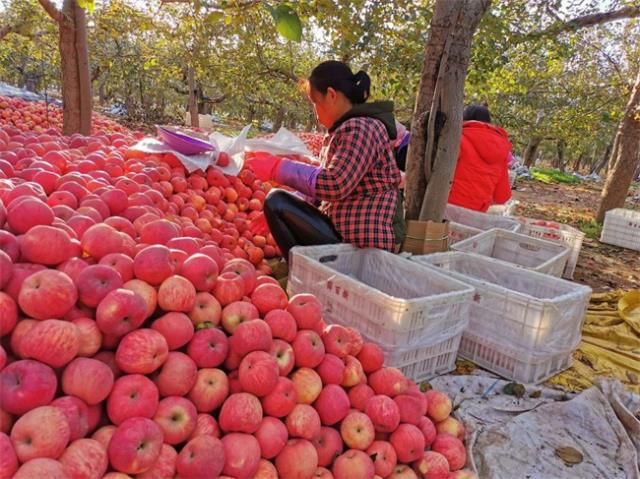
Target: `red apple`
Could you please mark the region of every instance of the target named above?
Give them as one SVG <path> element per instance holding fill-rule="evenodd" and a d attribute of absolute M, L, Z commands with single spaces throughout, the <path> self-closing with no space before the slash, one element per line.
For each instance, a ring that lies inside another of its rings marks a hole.
<path fill-rule="evenodd" d="M 193 438 L 183 447 L 178 456 L 176 462 L 176 470 L 180 478 L 189 479 L 199 479 L 205 477 L 218 477 L 221 473 L 225 463 L 225 458 L 224 447 L 222 443 L 218 438 L 211 436 L 204 435 Z"/>
<path fill-rule="evenodd" d="M 79 274 L 76 281 L 78 285 L 78 298 L 82 304 L 91 308 L 95 308 L 108 293 L 123 286 L 122 276 L 113 268 L 105 265 L 92 265 L 83 269 Z"/>
<path fill-rule="evenodd" d="M 167 343 L 163 335 L 153 329 L 143 328 L 128 333 L 119 343 L 116 353 L 116 362 L 119 368 L 126 373 L 135 374 L 149 374 L 156 370 L 163 364 L 167 357 L 169 352 Z"/>
<path fill-rule="evenodd" d="M 20 238 L 20 245 L 21 257 L 23 261 L 53 266 L 62 263 L 69 258 L 71 247 L 71 238 L 67 232 L 56 227 L 50 226 L 35 226 Z"/>
<path fill-rule="evenodd" d="M 54 368 L 63 366 L 68 363 L 77 355 L 79 348 L 79 339 L 78 332 L 75 326 L 70 322 L 52 319 L 37 322 L 25 335 L 20 343 L 20 350 L 23 355 L 28 358 L 32 358 L 44 363 Z"/>
<path fill-rule="evenodd" d="M 213 294 L 222 306 L 225 306 L 233 302 L 241 300 L 244 295 L 245 288 L 245 284 L 242 277 L 232 272 L 222 272 L 217 278 L 213 288 Z"/>
<path fill-rule="evenodd" d="M 129 474 L 136 474 L 144 472 L 152 467 L 160 455 L 163 438 L 162 429 L 153 421 L 144 417 L 132 417 L 122 422 L 115 431 L 109 444 L 108 451 L 109 459 L 112 467 L 117 470 Z"/>
<path fill-rule="evenodd" d="M 243 432 L 249 434 L 254 433 L 258 428 L 262 420 L 262 407 L 257 397 L 247 393 L 237 393 L 229 396 L 223 404 L 219 416 L 219 424 L 221 429 L 226 432 Z"/>
<path fill-rule="evenodd" d="M 424 479 L 450 479 L 450 472 L 449 465 L 446 458 L 440 453 L 433 451 L 424 451 L 421 456 L 413 465 L 416 472 Z"/>
<path fill-rule="evenodd" d="M 322 381 L 319 375 L 312 369 L 303 367 L 299 369 L 291 376 L 296 392 L 298 404 L 311 404 L 315 402 L 322 390 Z"/>
<path fill-rule="evenodd" d="M 346 417 L 350 409 L 350 404 L 348 396 L 343 388 L 334 384 L 329 384 L 323 388 L 314 405 L 320 417 L 322 424 L 328 426 L 334 425 Z"/>
<path fill-rule="evenodd" d="M 427 417 L 423 416 L 420 421 L 418 425 L 419 428 L 422 432 L 425 439 L 425 444 L 428 448 L 433 442 L 437 434 L 436 428 L 433 422 Z"/>
<path fill-rule="evenodd" d="M 335 479 L 348 479 L 352 478 L 373 479 L 375 475 L 375 470 L 373 462 L 367 454 L 360 450 L 350 449 L 335 459 L 332 470 Z"/>
<path fill-rule="evenodd" d="M 158 293 L 158 304 L 164 311 L 179 311 L 189 313 L 195 306 L 196 291 L 192 283 L 184 277 L 178 275 L 174 275 L 164 280 L 160 286 Z"/>
<path fill-rule="evenodd" d="M 260 459 L 258 466 L 258 469 L 253 479 L 278 479 L 278 474 L 276 469 L 274 465 L 269 461 L 265 459 Z"/>
<path fill-rule="evenodd" d="M 364 343 L 360 352 L 358 353 L 357 358 L 360 362 L 365 373 L 370 374 L 382 368 L 384 360 L 384 352 L 377 344 L 371 343 Z"/>
<path fill-rule="evenodd" d="M 81 438 L 71 443 L 61 456 L 60 461 L 69 475 L 73 479 L 101 479 L 105 473 L 108 467 L 108 458 L 106 450 L 99 442 L 93 439 L 89 439 Z"/>
<path fill-rule="evenodd" d="M 340 427 L 341 436 L 346 446 L 352 449 L 366 450 L 371 445 L 375 438 L 375 432 L 373 424 L 367 415 L 358 411 L 352 411 L 343 420 Z"/>
<path fill-rule="evenodd" d="M 426 410 L 424 408 L 424 404 L 418 397 L 405 394 L 396 396 L 393 400 L 398 406 L 400 413 L 400 422 L 419 425 L 421 418 L 426 414 Z"/>
<path fill-rule="evenodd" d="M 78 356 L 85 357 L 89 357 L 95 355 L 101 347 L 102 341 L 102 334 L 96 323 L 93 319 L 79 317 L 70 321 L 75 325 L 78 335 L 79 341 Z"/>
<path fill-rule="evenodd" d="M 59 317 L 63 317 L 73 306 L 77 300 L 77 292 L 76 287 L 70 277 L 59 271 L 46 269 L 32 274 L 23 281 L 20 289 L 18 301 L 20 308 L 29 316 L 36 319 L 43 319 Z"/>
<path fill-rule="evenodd" d="M 47 405 L 53 400 L 57 387 L 57 381 L 54 371 L 48 366 L 33 360 L 20 360 L 10 364 L 0 371 L 0 403 L 3 409 L 11 414 L 22 415 L 37 407 Z"/>
<path fill-rule="evenodd" d="M 199 368 L 213 368 L 222 364 L 226 358 L 229 348 L 229 342 L 224 332 L 217 328 L 205 328 L 197 331 L 189 343 L 187 349 L 187 353 Z"/>
<path fill-rule="evenodd" d="M 211 291 L 218 276 L 218 265 L 211 257 L 198 253 L 189 257 L 183 264 L 181 270 L 182 275 L 192 283 L 198 292 L 207 292 Z"/>
<path fill-rule="evenodd" d="M 0 292 L 0 337 L 10 333 L 16 325 L 18 317 L 17 306 L 14 300 L 7 294 L 1 291 Z"/>
<path fill-rule="evenodd" d="M 389 441 L 395 449 L 399 462 L 409 463 L 418 460 L 422 455 L 425 448 L 425 443 L 424 436 L 419 428 L 410 424 L 400 424 L 394 432 L 390 435 Z"/>
<path fill-rule="evenodd" d="M 177 312 L 170 312 L 162 316 L 152 323 L 151 328 L 163 335 L 170 350 L 175 350 L 180 348 L 187 344 L 192 338 L 194 334 L 194 328 L 190 319 L 186 314 Z"/>
<path fill-rule="evenodd" d="M 244 284 L 243 295 L 250 295 L 256 286 L 256 271 L 254 266 L 247 260 L 240 258 L 234 258 L 226 263 L 221 271 L 224 273 L 230 272 L 242 278 Z"/>
<path fill-rule="evenodd" d="M 139 295 L 144 301 L 146 305 L 146 311 L 145 318 L 150 317 L 155 312 L 157 304 L 157 292 L 155 288 L 142 280 L 135 279 L 125 282 L 122 288 L 133 292 Z"/>
<path fill-rule="evenodd" d="M 0 431 L 0 478 L 7 479 L 13 477 L 18 468 L 19 463 L 9 437 L 6 433 Z"/>
<path fill-rule="evenodd" d="M 342 383 L 345 366 L 343 360 L 332 354 L 326 354 L 324 358 L 316 369 L 322 380 L 323 384 L 327 385 L 330 384 L 340 384 Z"/>
<path fill-rule="evenodd" d="M 36 478 L 59 479 L 69 479 L 69 475 L 65 470 L 63 465 L 59 461 L 48 458 L 36 458 L 28 461 L 22 465 L 12 479 L 31 479 Z"/>
<path fill-rule="evenodd" d="M 257 439 L 253 435 L 238 433 L 231 433 L 223 436 L 222 441 L 224 448 L 224 454 L 225 460 L 223 474 L 234 477 L 253 478 L 257 471 L 261 455 L 260 446 Z"/>
<path fill-rule="evenodd" d="M 270 353 L 275 359 L 278 365 L 280 376 L 288 376 L 291 371 L 292 371 L 295 364 L 295 355 L 292 346 L 288 343 L 279 339 L 274 339 L 270 352 Z"/>
<path fill-rule="evenodd" d="M 134 276 L 133 271 L 133 259 L 125 254 L 123 253 L 111 253 L 101 258 L 98 264 L 109 266 L 119 273 L 123 282 L 126 282 L 132 280 Z"/>
<path fill-rule="evenodd" d="M 391 433 L 399 426 L 401 415 L 399 405 L 392 399 L 384 395 L 376 395 L 369 399 L 366 403 L 364 412 L 370 417 L 377 432 Z"/>
<path fill-rule="evenodd" d="M 32 197 L 23 197 L 20 199 L 8 204 L 6 220 L 11 229 L 18 234 L 24 234 L 32 228 L 38 225 L 50 225 L 54 219 L 54 213 L 50 206 L 38 198 Z"/>
<path fill-rule="evenodd" d="M 118 253 L 123 251 L 123 239 L 120 232 L 107 224 L 99 223 L 87 229 L 82 236 L 81 243 L 84 252 L 98 261 L 103 257 L 111 253 Z"/>
<path fill-rule="evenodd" d="M 229 394 L 229 381 L 227 376 L 222 370 L 213 368 L 206 368 L 198 370 L 196 378 L 196 383 L 187 396 L 194 404 L 198 412 L 203 413 L 209 413 L 219 408 L 227 398 Z"/>
<path fill-rule="evenodd" d="M 151 221 L 143 225 L 140 230 L 140 239 L 143 243 L 152 244 L 160 244 L 165 245 L 169 240 L 179 237 L 179 228 L 173 223 L 167 220 L 161 219 Z"/>
<path fill-rule="evenodd" d="M 432 450 L 441 454 L 447 459 L 450 469 L 454 471 L 463 468 L 466 462 L 466 451 L 463 443 L 459 439 L 448 434 L 438 434 L 431 446 Z"/>
<path fill-rule="evenodd" d="M 134 273 L 135 277 L 144 281 L 152 285 L 160 285 L 166 279 L 175 273 L 175 267 L 171 260 L 171 250 L 165 246 L 161 245 L 153 245 L 146 247 L 136 254 L 134 261 Z"/>
<path fill-rule="evenodd" d="M 287 427 L 285 425 L 281 420 L 271 417 L 264 417 L 259 428 L 254 434 L 259 443 L 262 457 L 267 459 L 271 459 L 277 456 L 287 443 L 288 435 Z"/>
<path fill-rule="evenodd" d="M 289 441 L 277 457 L 275 463 L 279 476 L 283 478 L 300 479 L 311 478 L 315 472 L 318 466 L 318 456 L 315 448 L 310 441 L 302 439 L 295 439 Z"/>
<path fill-rule="evenodd" d="M 280 372 L 278 364 L 275 359 L 269 353 L 261 351 L 253 351 L 245 356 L 241 362 L 239 370 L 239 379 L 244 391 L 259 397 L 265 396 L 271 393 L 275 388 L 277 384 Z"/>
<path fill-rule="evenodd" d="M 387 477 L 389 479 L 419 479 L 415 472 L 409 466 L 402 464 L 398 464 L 394 469 L 393 473 Z"/>
<path fill-rule="evenodd" d="M 439 391 L 433 390 L 426 391 L 426 396 L 428 403 L 428 416 L 436 423 L 443 421 L 451 414 L 452 409 L 452 405 L 451 401 L 447 395 Z"/>
<path fill-rule="evenodd" d="M 270 394 L 262 398 L 261 400 L 264 411 L 267 415 L 281 418 L 287 416 L 293 409 L 297 403 L 297 396 L 294 384 L 291 380 L 285 377 L 280 377 L 276 386 Z"/>
<path fill-rule="evenodd" d="M 400 370 L 393 368 L 383 368 L 369 375 L 369 385 L 373 388 L 376 393 L 386 395 L 392 398 L 407 391 L 408 387 L 408 382 Z"/>
<path fill-rule="evenodd" d="M 304 404 L 297 404 L 286 418 L 285 422 L 290 436 L 305 439 L 312 441 L 314 439 L 320 434 L 321 424 L 320 418 L 317 412 L 312 406 Z"/>
<path fill-rule="evenodd" d="M 228 334 L 233 334 L 238 325 L 244 322 L 259 318 L 259 313 L 256 307 L 251 303 L 244 301 L 235 301 L 225 306 L 222 311 L 221 318 L 221 323 L 223 327 Z"/>
<path fill-rule="evenodd" d="M 209 414 L 203 413 L 197 414 L 196 426 L 190 438 L 191 439 L 201 435 L 210 435 L 219 438 L 221 434 L 219 427 L 215 418 Z"/>
<path fill-rule="evenodd" d="M 348 394 L 350 401 L 351 407 L 360 411 L 364 412 L 367 401 L 375 395 L 375 393 L 371 387 L 366 384 L 358 384 L 358 385 L 350 389 Z"/>
<path fill-rule="evenodd" d="M 256 287 L 251 294 L 251 301 L 257 308 L 261 315 L 265 315 L 269 312 L 276 309 L 286 309 L 288 304 L 288 299 L 286 294 L 282 288 L 273 284 L 266 283 Z"/>
<path fill-rule="evenodd" d="M 134 292 L 124 288 L 122 289 L 117 289 L 108 293 L 98 306 L 96 312 L 96 322 L 101 331 L 106 334 L 120 337 L 139 327 L 144 322 L 147 312 L 147 304 L 141 296 Z"/>
<path fill-rule="evenodd" d="M 139 417 L 151 418 L 155 415 L 159 401 L 159 395 L 158 390 L 154 383 L 145 376 L 136 374 L 122 376 L 116 380 L 107 401 L 107 414 L 112 423 L 118 425 L 130 418 Z"/>
<path fill-rule="evenodd" d="M 397 462 L 397 455 L 392 445 L 386 441 L 374 441 L 366 451 L 373 461 L 376 475 L 382 477 L 386 477 L 392 474 L 393 470 L 396 466 Z"/>
<path fill-rule="evenodd" d="M 67 394 L 75 396 L 81 399 L 89 405 L 95 405 L 105 400 L 111 391 L 114 381 L 113 373 L 109 367 L 103 363 L 97 360 L 88 358 L 77 358 L 68 364 L 63 373 L 61 382 L 63 391 Z"/>
<path fill-rule="evenodd" d="M 366 378 L 361 365 L 359 361 L 354 357 L 349 355 L 345 359 L 345 368 L 343 374 L 343 379 L 341 385 L 347 387 L 352 387 L 362 383 L 366 380 Z"/>
<path fill-rule="evenodd" d="M 230 347 L 242 357 L 252 351 L 263 351 L 267 352 L 271 349 L 272 343 L 272 339 L 271 332 L 268 326 L 263 320 L 255 319 L 238 324 L 233 333 L 229 341 Z"/>
<path fill-rule="evenodd" d="M 335 428 L 327 427 L 322 427 L 319 435 L 313 441 L 314 446 L 316 449 L 318 457 L 318 466 L 329 467 L 334 462 L 335 458 L 342 454 L 344 446 L 339 432 Z"/>
<path fill-rule="evenodd" d="M 270 311 L 265 315 L 264 320 L 270 327 L 273 337 L 276 338 L 281 339 L 290 343 L 295 339 L 297 332 L 297 325 L 293 316 L 285 310 L 279 309 L 275 309 Z"/>
<path fill-rule="evenodd" d="M 93 439 L 100 443 L 104 450 L 106 451 L 109 443 L 113 434 L 117 428 L 113 425 L 108 425 L 100 428 L 92 434 L 91 439 Z"/>
<path fill-rule="evenodd" d="M 294 350 L 296 361 L 296 366 L 314 368 L 320 364 L 324 358 L 325 352 L 324 346 L 320 337 L 316 332 L 309 330 L 300 330 L 297 334 L 295 339 L 292 345 Z"/>
<path fill-rule="evenodd" d="M 314 327 L 322 318 L 322 306 L 316 297 L 310 294 L 306 294 L 297 294 L 291 298 L 287 307 L 287 311 L 292 314 L 296 321 L 299 329 L 314 329 Z"/>
<path fill-rule="evenodd" d="M 158 405 L 154 420 L 162 430 L 165 444 L 173 445 L 180 444 L 188 439 L 195 429 L 198 414 L 195 407 L 192 402 L 185 398 L 176 396 L 171 396 L 161 400 Z"/>
<path fill-rule="evenodd" d="M 159 372 L 155 376 L 153 380 L 157 387 L 161 397 L 174 396 L 186 396 L 196 383 L 197 375 L 197 367 L 194 361 L 184 353 L 176 351 L 170 351 Z"/>
<path fill-rule="evenodd" d="M 69 441 L 70 435 L 70 428 L 67 418 L 62 409 L 51 406 L 41 406 L 27 412 L 18 419 L 12 428 L 10 436 L 16 455 L 21 463 L 23 463 L 35 458 L 49 458 L 56 459 L 60 457 Z"/>
<path fill-rule="evenodd" d="M 208 323 L 212 326 L 217 326 L 220 322 L 222 310 L 220 303 L 216 300 L 214 296 L 206 292 L 201 292 L 196 294 L 195 305 L 191 312 L 189 312 L 189 317 L 193 324 L 196 326 L 203 323 Z"/>
<path fill-rule="evenodd" d="M 340 358 L 344 358 L 349 355 L 352 348 L 351 334 L 348 329 L 340 325 L 332 324 L 327 327 L 324 331 L 322 338 L 325 349 L 327 353 L 334 354 Z"/>

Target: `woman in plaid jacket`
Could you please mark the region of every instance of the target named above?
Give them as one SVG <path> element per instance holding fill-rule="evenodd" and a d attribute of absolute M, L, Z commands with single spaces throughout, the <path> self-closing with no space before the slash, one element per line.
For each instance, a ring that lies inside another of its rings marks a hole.
<path fill-rule="evenodd" d="M 313 103 L 319 122 L 328 129 L 320 155 L 320 166 L 309 165 L 277 157 L 246 160 L 248 165 L 262 181 L 271 180 L 293 188 L 306 197 L 305 200 L 283 190 L 273 190 L 266 198 L 263 209 L 273 237 L 285 256 L 293 246 L 347 242 L 360 247 L 373 247 L 392 251 L 403 240 L 404 226 L 399 190 L 401 176 L 394 157 L 392 140 L 397 137 L 392 102 L 366 102 L 370 93 L 370 77 L 363 71 L 354 74 L 346 64 L 336 61 L 328 61 L 320 64 L 313 71 L 308 81 L 308 96 Z"/>

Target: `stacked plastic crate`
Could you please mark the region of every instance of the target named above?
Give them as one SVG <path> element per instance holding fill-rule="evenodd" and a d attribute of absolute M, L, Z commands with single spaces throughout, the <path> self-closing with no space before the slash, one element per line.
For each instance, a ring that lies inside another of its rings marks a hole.
<path fill-rule="evenodd" d="M 377 343 L 384 349 L 386 366 L 399 368 L 407 376 L 419 381 L 453 370 L 462 334 L 468 323 L 470 303 L 474 294 L 474 288 L 431 268 L 407 260 L 397 255 L 375 249 L 358 249 L 348 245 L 328 245 L 308 247 L 296 247 L 290 252 L 288 294 L 313 293 L 323 305 L 323 317 L 326 323 L 354 327 L 362 334 L 365 340 Z"/>

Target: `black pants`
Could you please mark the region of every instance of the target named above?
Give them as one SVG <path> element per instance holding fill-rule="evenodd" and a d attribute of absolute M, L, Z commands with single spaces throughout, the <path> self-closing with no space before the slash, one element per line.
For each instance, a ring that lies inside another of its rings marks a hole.
<path fill-rule="evenodd" d="M 331 220 L 316 208 L 298 197 L 284 190 L 275 189 L 270 192 L 264 202 L 264 213 L 272 235 L 286 259 L 291 248 L 295 246 L 306 246 L 341 243 L 342 239 Z"/>

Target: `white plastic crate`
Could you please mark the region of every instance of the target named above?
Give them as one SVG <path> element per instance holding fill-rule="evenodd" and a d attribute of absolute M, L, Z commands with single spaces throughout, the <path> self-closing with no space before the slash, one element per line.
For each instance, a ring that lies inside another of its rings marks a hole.
<path fill-rule="evenodd" d="M 449 222 L 484 231 L 495 228 L 499 228 L 509 231 L 517 232 L 520 228 L 520 224 L 516 219 L 498 216 L 472 210 L 455 205 L 447 204 L 445 211 L 444 216 Z"/>
<path fill-rule="evenodd" d="M 468 238 L 476 235 L 482 232 L 482 230 L 471 226 L 467 226 L 459 223 L 453 222 L 449 222 L 449 245 L 452 245 L 460 241 L 464 240 Z"/>
<path fill-rule="evenodd" d="M 537 384 L 572 366 L 572 355 L 579 343 L 575 343 L 569 350 L 552 354 L 538 354 L 517 349 L 501 341 L 492 340 L 475 335 L 469 332 L 465 332 L 460 343 L 459 356 L 469 360 L 478 365 L 507 379 L 527 384 Z"/>
<path fill-rule="evenodd" d="M 454 370 L 460 342 L 465 325 L 461 323 L 458 330 L 433 337 L 423 344 L 409 347 L 391 346 L 381 343 L 362 333 L 364 341 L 377 343 L 384 351 L 384 366 L 398 368 L 408 377 L 417 382 L 423 381 L 441 374 L 445 374 Z M 336 317 L 333 323 L 346 325 Z"/>
<path fill-rule="evenodd" d="M 570 250 L 566 265 L 562 276 L 568 279 L 572 279 L 578 260 L 585 234 L 579 230 L 571 226 L 554 222 L 550 222 L 528 218 L 520 217 L 521 228 L 520 232 L 529 236 L 559 243 L 566 245 Z"/>
<path fill-rule="evenodd" d="M 425 267 L 388 252 L 376 249 L 359 249 L 349 245 L 342 244 L 293 248 L 290 252 L 288 294 L 307 293 L 314 294 L 322 304 L 324 318 L 328 323 L 337 322 L 356 328 L 365 335 L 389 346 L 414 346 L 458 330 L 468 322 L 469 305 L 474 292 L 473 288 L 434 269 Z"/>
<path fill-rule="evenodd" d="M 604 243 L 610 244 L 638 251 L 640 251 L 640 211 L 636 211 L 628 209 L 617 208 L 606 212 L 600 241 Z"/>
<path fill-rule="evenodd" d="M 506 203 L 493 205 L 488 208 L 487 213 L 491 215 L 504 216 L 512 216 L 516 208 L 519 203 L 520 202 L 516 200 L 510 199 Z"/>
<path fill-rule="evenodd" d="M 413 261 L 436 267 L 455 278 L 474 287 L 476 292 L 469 313 L 469 324 L 465 330 L 477 336 L 540 354 L 553 354 L 566 351 L 567 345 L 576 343 L 581 337 L 582 327 L 591 292 L 589 287 L 517 267 L 485 257 L 458 252 L 452 252 L 412 257 Z"/>
<path fill-rule="evenodd" d="M 513 264 L 535 271 L 558 277 L 562 276 L 569 254 L 569 250 L 565 245 L 539 239 L 528 236 L 499 229 L 493 229 L 452 245 L 452 250 L 461 251 L 488 257 Z"/>

